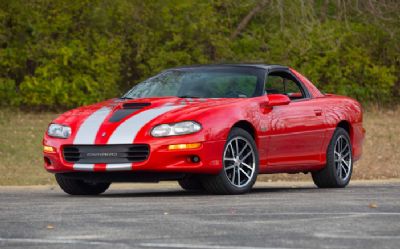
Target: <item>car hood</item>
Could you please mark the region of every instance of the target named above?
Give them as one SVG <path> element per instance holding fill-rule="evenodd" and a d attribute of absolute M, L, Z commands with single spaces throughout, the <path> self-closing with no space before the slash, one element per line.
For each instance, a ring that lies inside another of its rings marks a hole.
<path fill-rule="evenodd" d="M 172 117 L 177 121 L 187 119 L 197 115 L 211 108 L 222 105 L 227 105 L 240 102 L 243 99 L 223 98 L 216 99 L 212 98 L 188 98 L 166 97 L 160 98 L 121 99 L 112 99 L 92 105 L 80 107 L 69 111 L 61 115 L 52 122 L 65 125 L 72 126 L 78 125 L 85 120 L 88 120 L 92 122 L 108 122 L 116 124 L 124 122 L 134 116 L 141 115 L 140 122 L 149 122 L 157 119 L 161 121 Z"/>

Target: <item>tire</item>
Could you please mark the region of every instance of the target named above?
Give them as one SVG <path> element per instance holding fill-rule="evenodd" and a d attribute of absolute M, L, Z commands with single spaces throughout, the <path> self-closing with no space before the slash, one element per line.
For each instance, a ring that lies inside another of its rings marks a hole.
<path fill-rule="evenodd" d="M 204 189 L 199 179 L 195 177 L 187 177 L 183 179 L 178 181 L 178 183 L 182 188 L 183 189 L 187 191 L 203 191 Z"/>
<path fill-rule="evenodd" d="M 109 188 L 110 184 L 111 183 L 97 183 L 87 182 L 83 180 L 68 178 L 61 174 L 56 174 L 55 177 L 58 184 L 65 193 L 72 195 L 98 195 L 104 192 Z"/>
<path fill-rule="evenodd" d="M 257 147 L 252 136 L 246 131 L 240 128 L 234 127 L 231 131 L 225 144 L 224 151 L 222 157 L 223 167 L 221 171 L 218 175 L 214 175 L 204 176 L 202 179 L 202 185 L 207 192 L 215 194 L 242 194 L 250 191 L 255 183 L 258 174 L 259 166 L 259 160 Z M 239 153 L 239 160 L 237 157 Z M 238 143 L 236 147 L 236 142 Z"/>
<path fill-rule="evenodd" d="M 353 168 L 352 147 L 351 141 L 348 133 L 345 129 L 338 127 L 335 131 L 329 144 L 326 154 L 326 164 L 325 168 L 317 172 L 312 172 L 312 177 L 315 184 L 317 186 L 320 188 L 342 188 L 346 187 L 349 183 L 351 178 Z"/>

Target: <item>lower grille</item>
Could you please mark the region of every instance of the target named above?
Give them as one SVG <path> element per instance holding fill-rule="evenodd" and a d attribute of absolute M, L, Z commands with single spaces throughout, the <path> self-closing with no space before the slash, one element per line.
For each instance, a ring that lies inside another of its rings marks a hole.
<path fill-rule="evenodd" d="M 71 145 L 63 147 L 63 154 L 64 158 L 67 162 L 74 163 L 92 164 L 99 163 L 128 163 L 145 161 L 149 155 L 149 146 L 144 144 L 132 144 L 128 145 Z"/>

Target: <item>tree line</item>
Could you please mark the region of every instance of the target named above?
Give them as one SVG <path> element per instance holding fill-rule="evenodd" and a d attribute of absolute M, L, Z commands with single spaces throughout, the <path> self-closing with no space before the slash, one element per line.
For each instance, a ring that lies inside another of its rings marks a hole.
<path fill-rule="evenodd" d="M 365 103 L 387 104 L 399 102 L 400 90 L 400 1 L 394 0 L 181 0 L 58 0 L 1 0 L 0 5 L 0 105 L 27 108 L 63 109 L 91 103 L 120 95 L 140 81 L 169 67 L 192 64 L 246 62 L 280 64 L 291 66 L 305 75 L 325 92 L 349 95 Z"/>

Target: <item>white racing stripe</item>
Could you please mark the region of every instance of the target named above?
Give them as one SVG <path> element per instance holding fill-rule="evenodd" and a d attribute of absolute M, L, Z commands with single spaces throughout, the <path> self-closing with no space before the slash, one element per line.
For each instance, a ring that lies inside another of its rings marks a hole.
<path fill-rule="evenodd" d="M 74 139 L 73 144 L 88 144 L 90 145 L 95 143 L 96 136 L 99 129 L 101 125 L 104 121 L 111 111 L 111 108 L 103 107 L 91 114 L 80 126 Z M 94 171 L 94 164 L 74 164 L 73 167 L 75 170 L 86 171 Z"/>
<path fill-rule="evenodd" d="M 100 109 L 91 114 L 81 125 L 78 130 L 73 143 L 76 144 L 94 144 L 97 133 L 101 125 L 109 114 L 111 110 L 110 108 L 104 107 Z"/>
<path fill-rule="evenodd" d="M 137 114 L 128 119 L 117 127 L 109 139 L 107 144 L 132 144 L 134 141 L 138 132 L 149 122 L 159 116 L 169 111 L 173 110 L 177 108 L 181 108 L 183 106 L 164 106 L 158 108 L 150 109 Z M 128 164 L 106 164 L 106 171 L 130 170 L 133 164 L 129 164 L 129 167 L 127 166 Z"/>
<path fill-rule="evenodd" d="M 73 167 L 75 170 L 84 171 L 93 171 L 94 169 L 94 164 L 79 164 L 77 163 L 73 165 Z"/>
<path fill-rule="evenodd" d="M 177 108 L 182 107 L 183 106 L 165 106 L 158 108 L 150 109 L 137 114 L 128 119 L 117 127 L 109 139 L 108 144 L 132 144 L 138 132 L 149 122 L 159 116 L 167 112 Z"/>
<path fill-rule="evenodd" d="M 106 171 L 128 171 L 132 169 L 132 163 L 117 163 L 115 164 L 107 164 L 106 167 Z"/>

